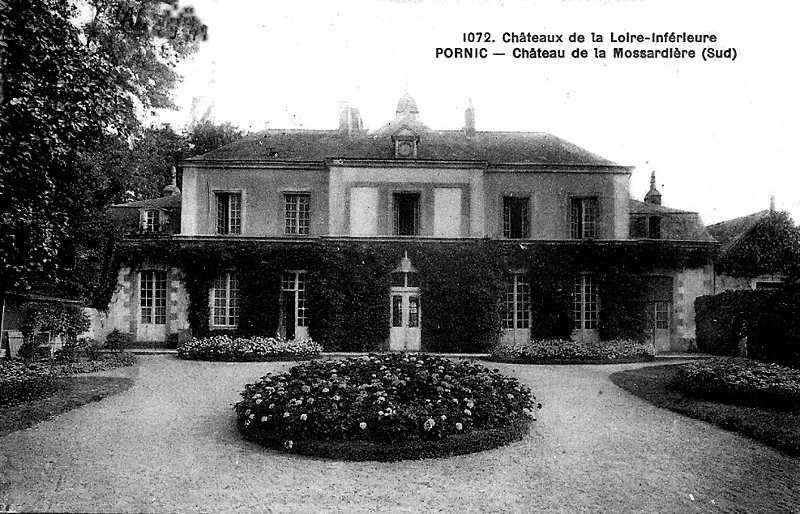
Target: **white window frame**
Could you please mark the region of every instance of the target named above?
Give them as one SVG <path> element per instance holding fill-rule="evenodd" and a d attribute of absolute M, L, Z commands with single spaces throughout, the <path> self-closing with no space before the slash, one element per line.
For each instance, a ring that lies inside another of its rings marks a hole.
<path fill-rule="evenodd" d="M 311 194 L 307 192 L 284 192 L 284 217 L 285 225 L 284 234 L 290 235 L 308 236 L 310 232 Z"/>
<path fill-rule="evenodd" d="M 162 270 L 142 270 L 139 275 L 140 289 L 139 301 L 140 305 L 140 313 L 139 320 L 141 324 L 165 325 L 167 321 L 167 272 Z"/>
<path fill-rule="evenodd" d="M 525 197 L 510 195 L 504 195 L 502 199 L 502 207 L 503 237 L 509 239 L 525 239 L 529 238 L 530 230 L 530 197 Z M 521 213 L 522 217 L 520 223 L 522 232 L 521 237 L 512 237 L 512 223 L 513 213 L 512 204 L 516 204 L 522 207 Z"/>
<path fill-rule="evenodd" d="M 157 209 L 145 209 L 143 215 L 143 231 L 147 233 L 157 233 L 161 231 L 161 212 Z"/>
<path fill-rule="evenodd" d="M 241 292 L 238 282 L 238 278 L 235 271 L 229 271 L 217 277 L 212 285 L 210 297 L 210 304 L 211 326 L 217 328 L 237 328 L 239 319 L 239 305 L 241 298 Z M 222 319 L 222 323 L 217 322 Z"/>
<path fill-rule="evenodd" d="M 529 329 L 531 320 L 531 295 L 530 280 L 526 273 L 512 273 L 506 282 L 506 291 L 505 310 L 503 314 L 502 325 L 504 329 Z"/>
<path fill-rule="evenodd" d="M 577 330 L 596 330 L 599 322 L 599 293 L 598 286 L 591 274 L 579 274 L 575 279 L 573 289 L 573 308 L 574 328 Z"/>
<path fill-rule="evenodd" d="M 219 235 L 239 235 L 243 233 L 244 195 L 241 191 L 214 191 L 216 217 L 215 218 L 215 233 Z M 220 211 L 224 197 L 226 198 L 225 205 L 225 212 Z M 232 202 L 231 199 L 237 199 L 237 202 Z"/>
<path fill-rule="evenodd" d="M 583 197 L 570 197 L 570 239 L 596 239 L 598 235 L 599 207 L 599 201 L 597 196 L 587 196 Z"/>
<path fill-rule="evenodd" d="M 281 278 L 281 292 L 294 292 L 295 296 L 294 306 L 295 310 L 294 317 L 296 326 L 301 327 L 309 327 L 309 314 L 307 292 L 308 275 L 306 270 L 291 270 L 282 273 Z"/>

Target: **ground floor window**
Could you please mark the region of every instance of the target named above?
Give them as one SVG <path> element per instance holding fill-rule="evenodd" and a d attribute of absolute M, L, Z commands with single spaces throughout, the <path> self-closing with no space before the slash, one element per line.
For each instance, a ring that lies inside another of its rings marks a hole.
<path fill-rule="evenodd" d="M 670 302 L 666 301 L 655 301 L 650 304 L 647 329 L 651 330 L 653 329 L 662 330 L 669 330 L 670 306 Z"/>
<path fill-rule="evenodd" d="M 237 278 L 235 273 L 225 273 L 216 279 L 213 286 L 213 325 L 217 327 L 235 327 L 238 325 L 240 292 Z"/>
<path fill-rule="evenodd" d="M 309 323 L 308 320 L 308 310 L 306 294 L 307 273 L 303 271 L 291 272 L 286 272 L 282 274 L 282 284 L 281 288 L 284 295 L 285 305 L 289 305 L 293 306 L 293 317 L 296 321 L 296 326 L 307 327 Z"/>
<path fill-rule="evenodd" d="M 504 329 L 526 329 L 530 328 L 530 309 L 531 305 L 530 294 L 530 284 L 528 276 L 524 274 L 513 274 L 506 283 L 506 288 L 505 309 L 503 314 L 502 323 Z"/>
<path fill-rule="evenodd" d="M 167 275 L 166 271 L 149 270 L 141 271 L 140 278 L 140 309 L 141 315 L 140 319 L 142 324 L 166 324 L 167 312 Z"/>
<path fill-rule="evenodd" d="M 573 302 L 574 328 L 578 330 L 585 329 L 596 329 L 598 321 L 598 288 L 591 275 L 580 275 L 575 278 L 573 293 Z"/>

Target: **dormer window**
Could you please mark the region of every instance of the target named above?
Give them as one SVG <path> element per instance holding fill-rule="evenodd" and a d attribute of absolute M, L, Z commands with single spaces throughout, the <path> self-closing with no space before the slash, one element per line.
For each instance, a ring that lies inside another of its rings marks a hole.
<path fill-rule="evenodd" d="M 418 134 L 408 127 L 404 126 L 396 133 L 392 137 L 395 144 L 395 158 L 402 159 L 410 159 L 417 158 L 419 138 Z"/>
<path fill-rule="evenodd" d="M 661 239 L 661 218 L 657 216 L 650 216 L 648 219 L 648 239 Z"/>
<path fill-rule="evenodd" d="M 161 224 L 161 220 L 160 211 L 155 209 L 149 209 L 144 212 L 144 220 L 143 226 L 144 232 L 149 233 L 156 233 L 160 232 Z"/>

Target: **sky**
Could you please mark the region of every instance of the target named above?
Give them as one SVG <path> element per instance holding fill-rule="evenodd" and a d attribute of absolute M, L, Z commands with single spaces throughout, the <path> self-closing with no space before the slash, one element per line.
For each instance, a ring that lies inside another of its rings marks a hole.
<path fill-rule="evenodd" d="M 640 200 L 648 190 L 651 171 L 655 171 L 664 205 L 699 212 L 707 225 L 769 208 L 771 194 L 778 210 L 787 210 L 800 222 L 800 167 L 792 151 L 800 137 L 800 83 L 793 3 L 788 1 L 582 0 L 543 1 L 313 0 L 182 0 L 181 5 L 192 5 L 208 28 L 208 38 L 194 57 L 179 66 L 184 79 L 174 93 L 178 109 L 159 118 L 179 128 L 189 120 L 193 99 L 201 114 L 210 104 L 216 122 L 231 122 L 243 129 L 284 128 L 336 129 L 340 101 L 359 108 L 366 128 L 375 130 L 393 118 L 398 100 L 406 91 L 416 99 L 422 121 L 433 129 L 461 129 L 469 99 L 475 107 L 477 129 L 549 132 L 619 164 L 636 167 L 631 177 L 631 194 Z M 618 40 L 620 34 L 683 33 L 715 35 L 718 42 L 666 44 L 610 42 L 612 31 Z M 612 58 L 614 47 L 632 50 L 676 48 L 696 50 L 696 58 L 670 59 Z M 503 43 L 504 32 L 561 35 L 564 43 Z M 487 48 L 488 58 L 448 59 L 436 56 L 436 48 Z M 565 59 L 513 58 L 514 48 L 566 50 Z M 736 58 L 702 60 L 701 53 L 707 47 L 736 50 Z M 464 42 L 464 33 L 489 32 L 492 43 Z M 588 58 L 570 57 L 574 49 L 587 49 Z M 585 36 L 584 43 L 569 42 L 572 33 Z M 594 57 L 594 48 L 606 50 L 607 58 Z M 604 42 L 592 42 L 591 33 L 602 35 Z"/>

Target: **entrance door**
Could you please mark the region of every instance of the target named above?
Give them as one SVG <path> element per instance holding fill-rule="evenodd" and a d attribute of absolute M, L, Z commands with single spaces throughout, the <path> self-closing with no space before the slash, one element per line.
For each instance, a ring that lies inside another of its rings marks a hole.
<path fill-rule="evenodd" d="M 421 338 L 420 332 L 421 318 L 421 310 L 419 288 L 413 287 L 393 287 L 391 294 L 390 345 L 390 351 L 419 351 Z"/>
<path fill-rule="evenodd" d="M 671 350 L 670 338 L 670 334 L 671 302 L 665 301 L 653 301 L 648 303 L 648 334 L 655 347 L 656 352 L 667 352 Z"/>
<path fill-rule="evenodd" d="M 308 338 L 308 315 L 306 301 L 306 271 L 290 271 L 282 274 L 280 304 L 279 334 L 287 340 Z"/>

